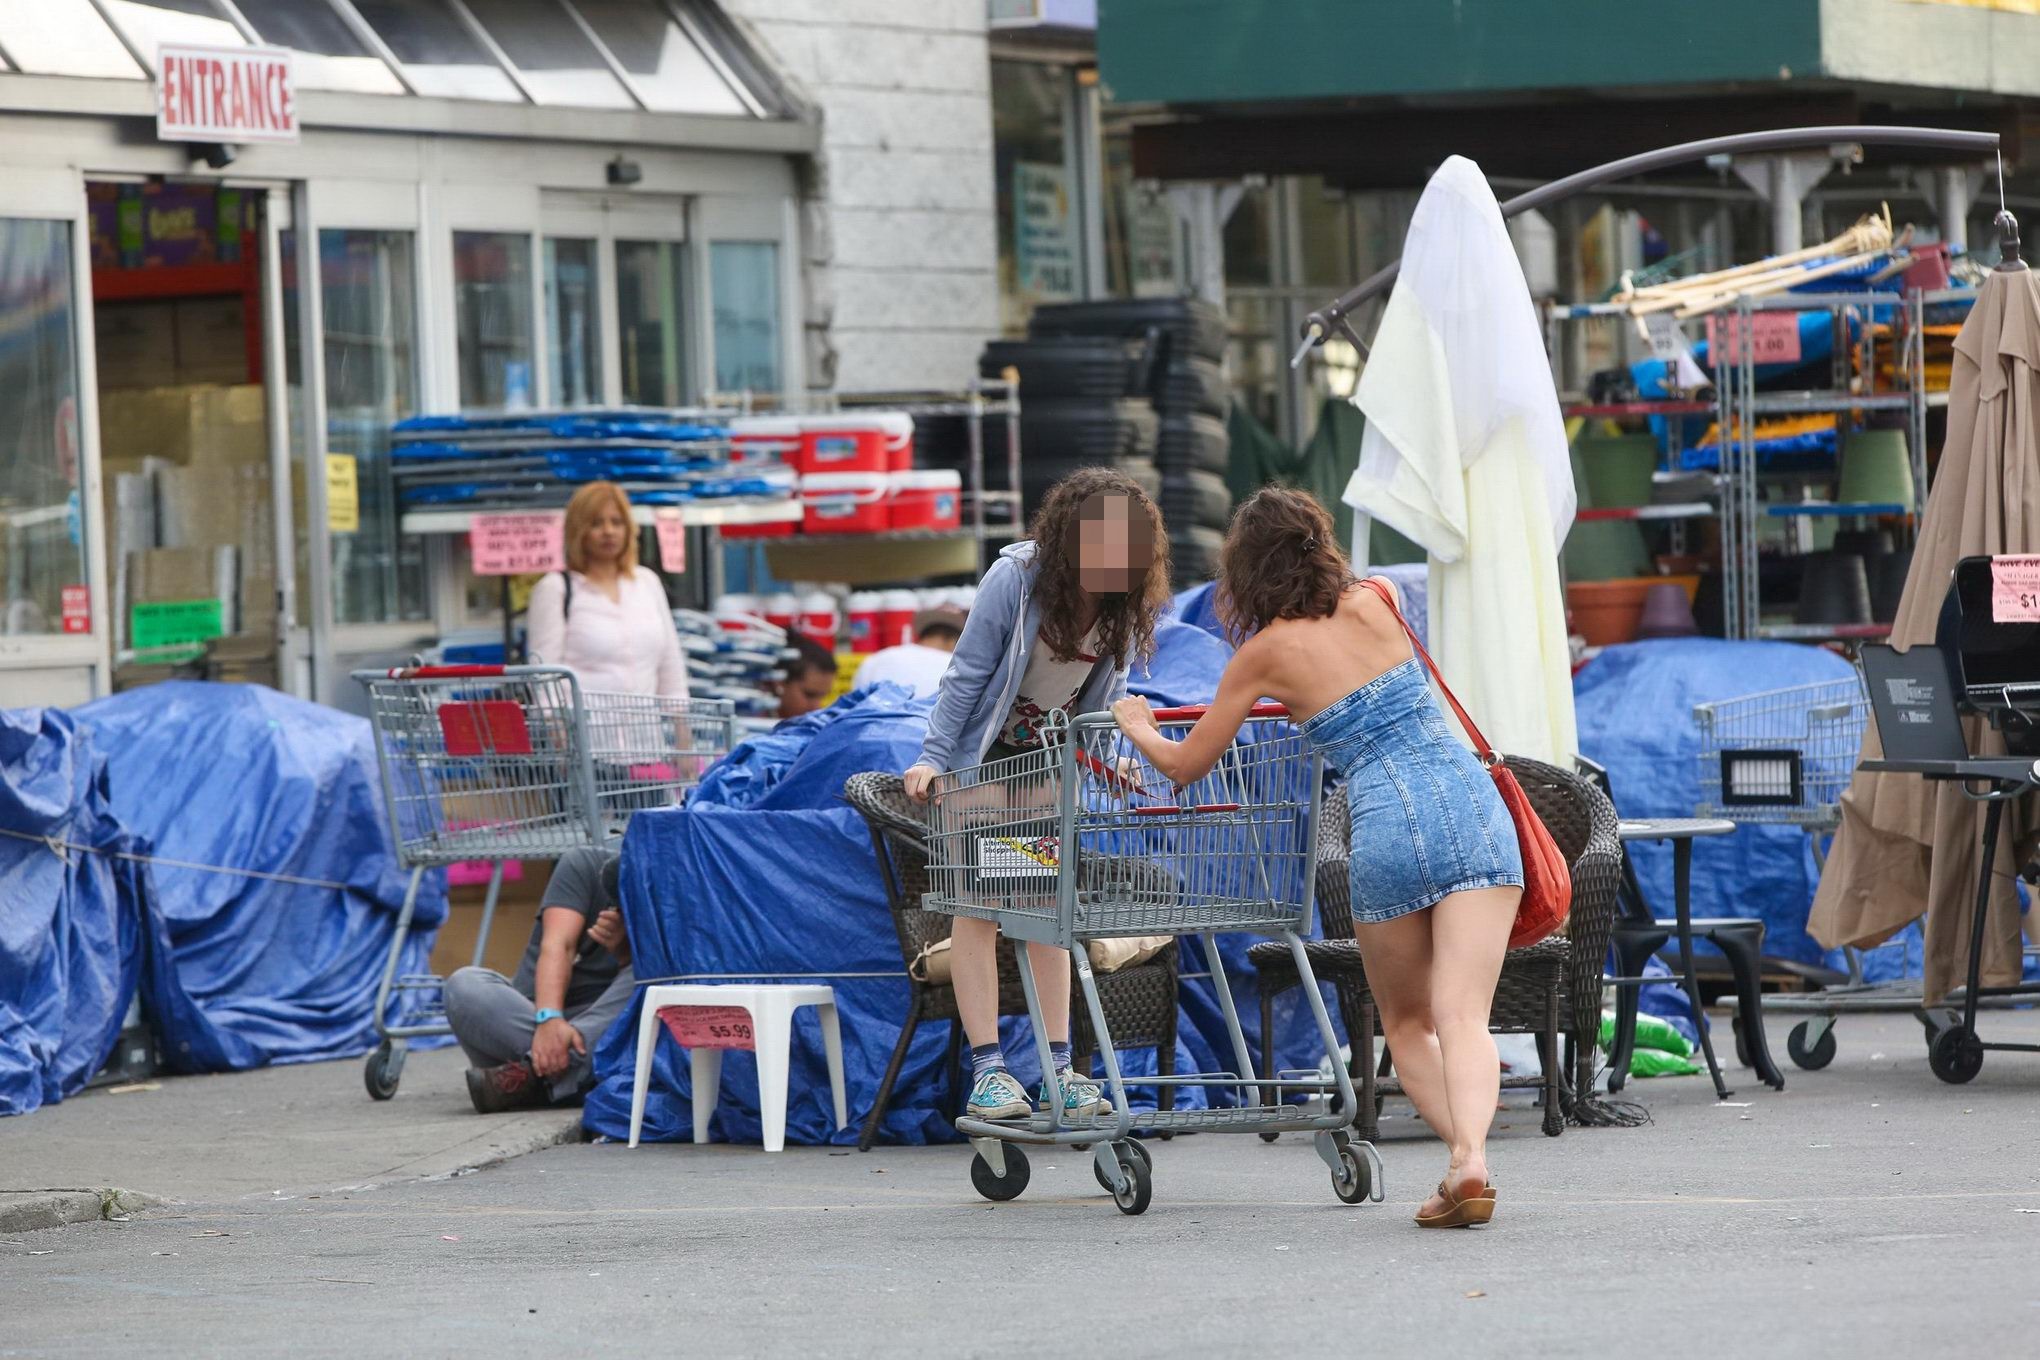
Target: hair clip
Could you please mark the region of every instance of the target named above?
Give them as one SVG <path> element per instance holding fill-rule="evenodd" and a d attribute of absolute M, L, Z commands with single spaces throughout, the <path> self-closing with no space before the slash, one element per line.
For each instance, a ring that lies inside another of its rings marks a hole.
<path fill-rule="evenodd" d="M 1316 551 L 1319 547 L 1318 538 L 1314 535 L 1307 535 L 1302 542 L 1302 550 L 1307 553 Z"/>

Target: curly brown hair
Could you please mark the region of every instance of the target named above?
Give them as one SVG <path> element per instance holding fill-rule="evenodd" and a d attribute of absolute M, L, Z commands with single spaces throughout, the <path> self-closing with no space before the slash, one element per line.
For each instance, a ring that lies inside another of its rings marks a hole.
<path fill-rule="evenodd" d="M 1095 603 L 1099 653 L 1123 668 L 1134 655 L 1152 657 L 1156 622 L 1170 600 L 1170 550 L 1160 510 L 1140 485 L 1123 473 L 1106 467 L 1080 468 L 1051 486 L 1030 523 L 1029 536 L 1036 545 L 1034 593 L 1041 602 L 1041 638 L 1057 660 L 1068 661 L 1080 652 Z M 1084 507 L 1096 497 L 1125 497 L 1135 514 L 1144 517 L 1152 543 L 1152 559 L 1144 570 L 1137 569 L 1133 590 L 1095 596 L 1080 584 L 1078 553 Z"/>
<path fill-rule="evenodd" d="M 1343 593 L 1356 579 L 1338 543 L 1332 515 L 1312 495 L 1292 489 L 1272 485 L 1261 490 L 1237 509 L 1221 551 L 1216 603 L 1217 614 L 1235 646 L 1276 619 L 1326 618 L 1335 612 Z"/>

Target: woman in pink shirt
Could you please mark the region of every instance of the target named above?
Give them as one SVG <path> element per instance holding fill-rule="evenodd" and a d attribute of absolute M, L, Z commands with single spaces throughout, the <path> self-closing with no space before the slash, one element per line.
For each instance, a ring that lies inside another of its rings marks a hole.
<path fill-rule="evenodd" d="M 531 663 L 564 666 L 576 672 L 582 690 L 688 698 L 686 669 L 670 607 L 657 574 L 637 564 L 637 535 L 626 494 L 613 482 L 592 482 L 578 489 L 568 506 L 564 525 L 568 571 L 548 574 L 533 586 L 527 613 L 527 653 Z"/>

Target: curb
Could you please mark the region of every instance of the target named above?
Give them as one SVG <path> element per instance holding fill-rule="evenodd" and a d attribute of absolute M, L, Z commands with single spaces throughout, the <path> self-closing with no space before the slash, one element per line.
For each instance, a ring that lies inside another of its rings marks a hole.
<path fill-rule="evenodd" d="M 160 1197 L 116 1188 L 95 1189 L 64 1189 L 21 1191 L 0 1191 L 0 1233 L 32 1232 L 74 1224 L 126 1216 L 168 1203 Z"/>

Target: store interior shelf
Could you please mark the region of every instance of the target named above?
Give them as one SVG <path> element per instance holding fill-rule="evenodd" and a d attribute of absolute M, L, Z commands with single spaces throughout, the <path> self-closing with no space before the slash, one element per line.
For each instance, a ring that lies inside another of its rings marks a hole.
<path fill-rule="evenodd" d="M 1762 509 L 1765 515 L 1774 518 L 1802 518 L 1857 517 L 1903 515 L 1911 512 L 1910 507 L 1899 503 L 1849 503 L 1803 502 L 1765 505 Z"/>
<path fill-rule="evenodd" d="M 745 526 L 799 521 L 804 513 L 800 504 L 791 500 L 733 500 L 703 501 L 672 507 L 632 505 L 633 521 L 644 528 L 656 524 L 660 509 L 678 509 L 684 524 L 694 527 Z M 563 509 L 559 506 L 513 506 L 496 508 L 411 510 L 404 513 L 401 523 L 403 533 L 425 535 L 467 532 L 475 515 L 497 513 L 537 513 Z"/>
<path fill-rule="evenodd" d="M 1803 413 L 1854 410 L 1906 410 L 1912 407 L 1915 398 L 1909 393 L 1854 394 L 1843 392 L 1802 391 L 1759 393 L 1749 407 L 1758 414 Z"/>
<path fill-rule="evenodd" d="M 1618 419 L 1667 415 L 1714 415 L 1717 406 L 1712 401 L 1672 400 L 1644 400 L 1632 402 L 1606 403 L 1578 402 L 1561 404 L 1562 414 L 1567 417 Z"/>
<path fill-rule="evenodd" d="M 1691 519 L 1713 517 L 1719 512 L 1712 504 L 1696 502 L 1632 507 L 1582 508 L 1576 512 L 1576 519 L 1583 521 L 1600 520 L 1635 520 L 1639 521 Z"/>

